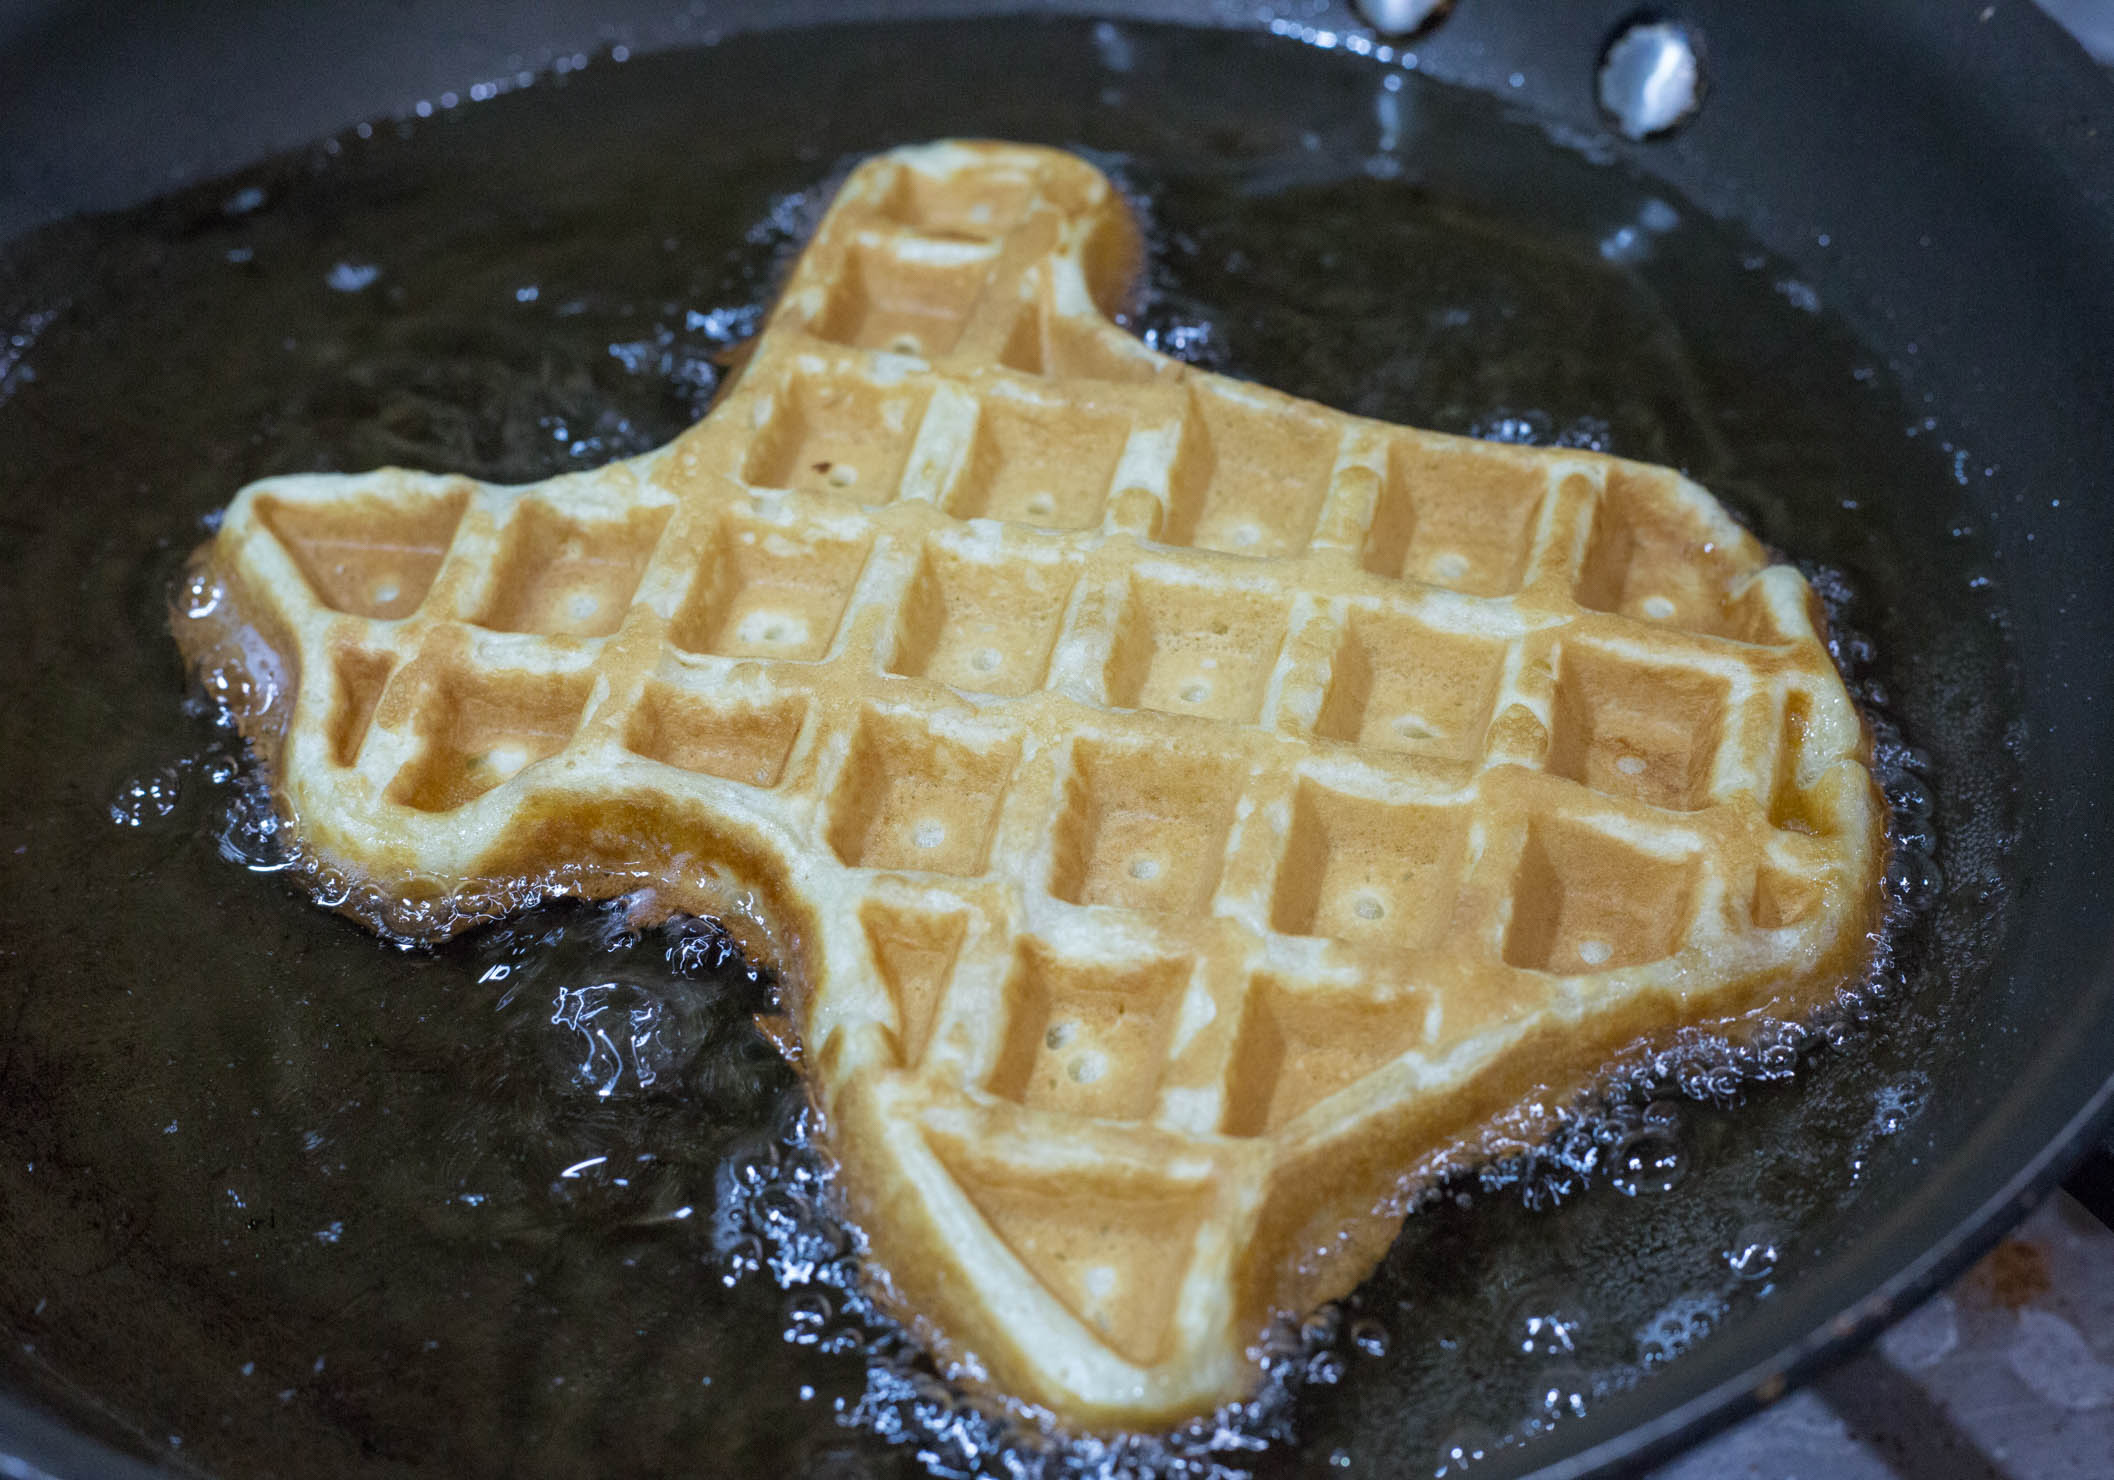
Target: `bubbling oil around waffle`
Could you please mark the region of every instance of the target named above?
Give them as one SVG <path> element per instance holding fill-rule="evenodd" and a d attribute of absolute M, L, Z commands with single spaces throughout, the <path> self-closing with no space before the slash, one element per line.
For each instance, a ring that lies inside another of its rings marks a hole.
<path fill-rule="evenodd" d="M 522 951 L 512 964 L 541 985 L 518 993 L 503 1014 L 504 986 L 487 983 L 481 1001 L 534 1051 L 524 1051 L 519 1077 L 539 1077 L 600 1117 L 647 1107 L 686 1115 L 695 1106 L 671 1087 L 712 1078 L 708 1065 L 744 1066 L 750 1078 L 729 1072 L 700 1110 L 716 1124 L 723 1115 L 750 1115 L 740 1146 L 714 1160 L 710 1198 L 686 1198 L 693 1217 L 653 1224 L 668 1237 L 695 1227 L 699 1238 L 695 1273 L 735 1295 L 770 1294 L 784 1347 L 801 1355 L 791 1374 L 781 1363 L 751 1382 L 765 1401 L 772 1386 L 823 1385 L 825 1372 L 847 1370 L 843 1469 L 882 1465 L 868 1439 L 878 1436 L 900 1455 L 930 1453 L 937 1465 L 999 1473 L 1131 1473 L 1207 1465 L 1267 1470 L 1285 1458 L 1287 1436 L 1308 1435 L 1327 1451 L 1326 1428 L 1314 1422 L 1315 1406 L 1332 1395 L 1372 1389 L 1374 1375 L 1428 1337 L 1433 1320 L 1465 1348 L 1474 1344 L 1427 1305 L 1403 1311 L 1394 1297 L 1408 1276 L 1421 1268 L 1415 1248 L 1456 1223 L 1486 1228 L 1517 1217 L 1545 1218 L 1526 1207 L 1620 1199 L 1640 1205 L 1680 1200 L 1696 1182 L 1679 1171 L 1699 1126 L 1713 1122 L 1721 1098 L 1766 1093 L 1776 1077 L 1832 1044 L 1856 1045 L 1855 1013 L 1839 1013 L 1824 1026 L 1761 1034 L 1751 1047 L 1755 1071 L 1743 1070 L 1728 1044 L 1683 1043 L 1645 1071 L 1659 1075 L 1619 1086 L 1613 1104 L 1556 1108 L 1513 1128 L 1514 1142 L 1491 1149 L 1501 1156 L 1484 1175 L 1459 1178 L 1421 1202 L 1397 1258 L 1381 1279 L 1342 1306 L 1278 1335 L 1272 1386 L 1257 1413 L 1221 1415 L 1222 1425 L 1172 1439 L 1130 1439 L 1099 1453 L 1038 1444 L 1034 1428 L 945 1387 L 897 1333 L 868 1325 L 851 1282 L 830 1283 L 856 1257 L 826 1217 L 824 1170 L 805 1143 L 797 1092 L 742 1017 L 689 1062 L 688 1077 L 665 1068 L 670 1027 L 648 1033 L 646 1058 L 633 1051 L 628 1030 L 634 1010 L 670 1024 L 652 1000 L 693 991 L 693 986 L 655 986 L 649 995 L 587 994 L 626 976 L 599 954 L 604 940 L 621 941 L 622 912 L 582 910 L 550 896 L 566 881 L 516 881 L 434 906 L 484 921 L 515 907 L 525 911 L 434 958 L 435 970 L 466 980 Z M 1776 1264 L 1781 1232 L 1756 1222 L 1727 1234 L 1721 1290 L 1707 1281 L 1658 1305 L 1637 1330 L 1614 1325 L 1591 1291 L 1502 1290 L 1492 1330 L 1518 1330 L 1521 1364 L 1505 1381 L 1518 1388 L 1477 1421 L 1486 1430 L 1448 1437 L 1433 1465 L 1449 1446 L 1463 1450 L 1525 1442 L 1571 1417 L 1613 1379 L 1607 1373 L 1658 1362 L 1755 1294 Z M 551 469 L 533 459 L 556 457 L 560 467 L 657 439 L 635 408 L 603 417 L 593 406 L 604 390 L 561 375 L 564 405 L 544 407 L 504 436 L 479 436 L 492 418 L 452 403 L 470 377 L 427 371 L 413 395 L 349 408 L 346 385 L 326 383 L 307 407 L 326 430 L 305 429 L 298 401 L 292 455 L 335 466 L 380 453 L 420 461 L 436 456 L 464 461 L 466 472 L 529 477 Z M 1154 258 L 1178 268 L 1162 275 L 1158 301 L 1146 304 L 1138 327 L 1166 350 L 1280 380 L 1281 340 L 1244 322 L 1272 285 L 1250 278 L 1197 283 L 1225 236 L 1206 232 L 1198 251 L 1186 252 L 1176 238 L 1196 230 L 1199 205 L 1231 181 L 1170 178 L 1143 164 L 1125 172 L 1138 190 L 1155 195 L 1172 183 L 1182 208 L 1166 211 Z M 159 826 L 201 827 L 224 858 L 313 887 L 328 902 L 346 881 L 308 874 L 286 831 L 220 739 L 206 739 L 173 769 L 150 765 L 112 799 L 129 834 L 151 833 Z M 1472 406 L 1468 423 L 1453 428 L 1532 437 L 1613 437 L 1613 451 L 1662 456 L 1640 421 L 1557 398 L 1537 415 L 1536 401 L 1516 396 Z M 682 314 L 611 335 L 609 365 L 678 383 L 684 417 L 716 373 L 708 357 L 690 353 L 710 330 L 690 331 Z M 588 1158 L 570 1153 L 553 1165 L 553 1190 L 597 1225 L 633 1216 L 608 1161 L 561 1175 Z M 785 189 L 757 219 L 754 259 L 765 262 L 793 233 L 806 194 Z M 329 426 L 380 411 L 398 452 L 357 441 L 332 453 L 301 437 L 321 438 Z M 1376 186 L 1323 186 L 1300 209 L 1342 197 L 1349 212 L 1364 211 Z M 737 325 L 756 299 L 699 303 L 700 319 Z M 1914 819 L 1912 766 L 1887 781 L 1899 815 Z M 379 295 L 410 274 L 382 254 L 380 277 L 361 292 Z M 255 702 L 242 674 L 221 674 L 217 687 L 229 702 Z M 546 1237 L 530 1208 L 512 1210 L 525 1243 Z M 668 942 L 650 933 L 629 947 L 651 960 Z M 351 376 L 353 399 L 372 394 L 373 366 Z M 1793 549 L 1832 548 L 1832 537 L 1779 538 Z M 1610 1332 L 1634 1346 L 1617 1362 L 1603 1349 Z M 530 366 L 499 364 L 499 379 L 534 377 Z M 599 452 L 582 429 L 606 428 L 612 440 Z M 755 1003 L 746 986 L 727 989 L 726 1002 Z M 786 174 L 789 181 L 820 174 L 823 160 Z M 628 1033 L 595 1034 L 621 1014 Z M 522 1134 L 542 1136 L 553 1126 L 525 1121 Z M 414 136 L 407 149 L 432 148 L 436 135 Z M 203 817 L 194 809 L 203 790 L 215 800 Z M 1293 239 L 1281 221 L 1268 227 L 1289 245 Z M 595 1044 L 623 1044 L 598 1059 Z M 455 1086 L 473 1098 L 483 1083 Z M 387 901 L 352 900 L 374 906 L 379 919 Z M 656 1078 L 640 1087 L 642 1062 Z M 723 1389 L 740 1375 L 717 1372 Z"/>

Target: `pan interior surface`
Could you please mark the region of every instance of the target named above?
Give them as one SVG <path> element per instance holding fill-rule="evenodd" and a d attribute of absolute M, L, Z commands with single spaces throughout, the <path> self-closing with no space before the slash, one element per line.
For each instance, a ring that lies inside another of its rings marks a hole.
<path fill-rule="evenodd" d="M 131 1451 L 225 1474 L 1006 1473 L 1025 1456 L 1054 1474 L 1184 1460 L 1231 1474 L 1506 1472 L 1558 1460 L 1596 1435 L 1592 1425 L 1762 1319 L 1811 1271 L 1882 1221 L 1931 1155 L 1965 1135 L 1945 1101 L 1988 1046 L 1987 975 L 2010 918 L 2023 738 L 1986 513 L 2000 482 L 1788 266 L 1644 176 L 1562 145 L 1496 103 L 1390 66 L 1257 35 L 1014 20 L 776 33 L 590 67 L 344 136 L 127 213 L 46 227 L 0 256 L 0 443 L 9 709 L 0 729 L 0 1150 L 0 1379 Z M 164 604 L 208 514 L 254 477 L 392 463 L 524 481 L 658 446 L 700 415 L 838 172 L 859 153 L 951 133 L 1082 147 L 1132 191 L 1148 222 L 1152 280 L 1133 327 L 1169 352 L 1361 414 L 1479 436 L 1580 444 L 1682 467 L 1817 579 L 1883 738 L 1900 826 L 1899 891 L 1919 905 L 1867 1000 L 1735 1074 L 1709 1043 L 1680 1044 L 1607 1116 L 1547 1125 L 1554 1141 L 1420 1209 L 1373 1280 L 1289 1344 L 1268 1402 L 1189 1435 L 1102 1450 L 1054 1447 L 950 1396 L 857 1297 L 844 1238 L 823 1219 L 794 1077 L 750 1022 L 771 991 L 705 926 L 634 937 L 613 912 L 560 903 L 432 953 L 394 952 L 271 878 L 284 847 L 239 755 L 183 690 Z"/>

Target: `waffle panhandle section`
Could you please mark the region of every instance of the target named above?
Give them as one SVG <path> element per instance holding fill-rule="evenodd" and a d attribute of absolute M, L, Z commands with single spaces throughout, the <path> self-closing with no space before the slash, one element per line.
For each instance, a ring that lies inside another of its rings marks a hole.
<path fill-rule="evenodd" d="M 1140 266 L 1138 234 L 1109 182 L 1078 158 L 1025 146 L 943 143 L 880 155 L 849 177 L 734 384 L 702 423 L 657 453 L 522 489 L 402 471 L 273 479 L 245 489 L 228 509 L 178 637 L 202 672 L 241 668 L 268 695 L 246 718 L 308 856 L 398 902 L 395 928 L 436 931 L 536 880 L 721 916 L 792 984 L 803 1064 L 877 1288 L 960 1372 L 1087 1428 L 1166 1423 L 1243 1396 L 1268 1322 L 1349 1290 L 1385 1250 L 1408 1198 L 1513 1107 L 1559 1103 L 1625 1054 L 1678 1028 L 1805 1012 L 1862 969 L 1877 915 L 1883 819 L 1859 719 L 1819 639 L 1814 599 L 1702 490 L 1671 471 L 1580 452 L 1488 445 L 1357 419 L 1158 357 L 1110 322 Z"/>

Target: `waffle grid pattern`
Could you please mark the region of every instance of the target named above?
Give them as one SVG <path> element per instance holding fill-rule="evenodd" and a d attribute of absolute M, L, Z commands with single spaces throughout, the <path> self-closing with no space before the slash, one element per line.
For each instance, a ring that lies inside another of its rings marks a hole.
<path fill-rule="evenodd" d="M 683 868 L 762 916 L 794 907 L 806 1060 L 878 1266 L 935 1339 L 1003 1387 L 1086 1423 L 1171 1417 L 1238 1396 L 1269 1309 L 1336 1292 L 1361 1276 L 1371 1233 L 1346 1235 L 1518 1090 L 1561 1090 L 1639 1032 L 1812 1000 L 1862 937 L 1877 871 L 1876 815 L 1859 722 L 1816 635 L 1807 589 L 1677 473 L 1588 454 L 1486 445 L 1362 421 L 1160 359 L 1106 321 L 1137 263 L 1129 219 L 1099 173 L 1067 156 L 1007 146 L 939 145 L 887 155 L 855 172 L 796 271 L 738 383 L 696 430 L 647 458 L 521 490 L 404 472 L 275 480 L 243 492 L 210 558 L 252 626 L 299 676 L 277 779 L 310 846 L 354 873 L 416 894 L 493 876 L 530 819 L 637 798 L 678 838 L 688 816 L 712 822 Z M 705 855 L 737 836 L 757 875 Z"/>

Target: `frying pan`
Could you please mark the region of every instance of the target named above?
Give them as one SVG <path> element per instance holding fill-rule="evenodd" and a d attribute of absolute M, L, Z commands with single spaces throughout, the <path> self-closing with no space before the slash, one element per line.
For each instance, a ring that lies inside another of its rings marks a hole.
<path fill-rule="evenodd" d="M 1926 1103 L 1907 1130 L 1859 1153 L 1858 1194 L 1802 1219 L 1770 1297 L 1741 1306 L 1677 1360 L 1493 1464 L 1575 1474 L 1645 1462 L 1731 1420 L 1837 1359 L 1959 1271 L 2050 1188 L 2114 1113 L 2114 933 L 2101 872 L 2114 715 L 2106 674 L 2114 617 L 2102 583 L 2114 557 L 2114 512 L 2101 485 L 2114 456 L 2106 346 L 2114 345 L 2114 98 L 2097 69 L 2025 0 L 1871 0 L 1859 5 L 1692 0 L 1677 11 L 1706 38 L 1711 91 L 1698 118 L 1668 141 L 1615 139 L 1594 106 L 1592 65 L 1631 7 L 1597 0 L 1559 6 L 1470 1 L 1413 49 L 1424 75 L 1489 95 L 1557 137 L 1740 229 L 1830 308 L 1897 380 L 1909 415 L 1933 407 L 1962 477 L 1855 513 L 1847 563 L 1863 572 L 1861 621 L 1896 652 L 1893 699 L 1965 817 L 2000 820 L 1999 837 L 1947 835 L 1948 903 L 1983 926 L 1933 941 L 1973 962 L 1935 1037 L 1914 1047 Z M 1338 47 L 1369 34 L 1343 5 L 858 3 L 508 5 L 404 0 L 380 24 L 368 6 L 0 6 L 0 241 L 74 212 L 115 208 L 490 77 L 619 44 L 631 55 L 767 27 L 1025 10 L 1280 31 L 1286 45 Z M 0 1470 L 10 1473 L 128 1474 L 139 1466 L 86 1434 L 93 1408 L 40 1391 L 0 1402 Z M 2002 670 L 1915 651 L 1916 614 L 1974 603 L 1969 625 L 2002 648 Z M 1386 1402 L 1349 1397 L 1318 1409 L 1299 1468 L 1325 1472 L 1331 1433 L 1361 1434 L 1385 1455 Z M 1263 74 L 1241 80 L 1256 115 L 1295 105 Z M 1857 1069 L 1822 1064 L 1805 1075 L 1813 1099 L 1837 1081 L 1867 1091 Z M 11 696 L 10 747 L 38 723 L 35 691 Z M 1786 549 L 1802 543 L 1763 502 L 1740 506 Z M 1747 1117 L 1762 1135 L 1807 1123 L 1763 1106 Z M 31 985 L 0 955 L 0 1004 Z M 11 925 L 28 917 L 20 895 L 0 897 Z"/>

